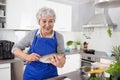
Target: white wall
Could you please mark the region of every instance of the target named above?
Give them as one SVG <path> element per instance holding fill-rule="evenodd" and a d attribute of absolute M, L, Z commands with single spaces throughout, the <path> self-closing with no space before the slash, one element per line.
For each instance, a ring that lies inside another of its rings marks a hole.
<path fill-rule="evenodd" d="M 29 31 L 19 31 L 5 30 L 0 30 L 0 40 L 8 40 L 16 42 L 20 41 L 28 32 Z"/>
<path fill-rule="evenodd" d="M 116 45 L 120 45 L 120 39 L 119 35 L 120 37 L 120 32 L 113 32 L 113 34 L 111 38 L 109 38 L 108 33 L 107 35 L 106 29 L 103 29 L 99 30 L 101 29 L 96 29 L 91 35 L 91 39 L 87 39 L 84 37 L 82 32 L 61 32 L 64 36 L 65 43 L 67 42 L 65 41 L 72 40 L 81 40 L 83 44 L 84 41 L 87 41 L 89 44 L 89 49 L 95 49 L 97 51 L 111 51 L 112 47 Z"/>
<path fill-rule="evenodd" d="M 81 40 L 83 44 L 84 41 L 87 41 L 89 43 L 89 47 L 90 49 L 94 49 L 98 51 L 111 51 L 112 47 L 112 46 L 116 45 L 120 45 L 120 39 L 119 35 L 120 37 L 120 32 L 113 32 L 113 34 L 111 38 L 109 38 L 107 33 L 106 31 L 107 27 L 106 29 L 102 28 L 104 29 L 95 29 L 95 30 L 91 35 L 91 39 L 87 39 L 84 37 L 82 32 L 68 32 L 64 31 L 64 32 L 62 31 L 59 33 L 63 34 L 64 38 L 64 40 L 65 44 L 68 40 L 74 40 L 72 41 L 77 40 Z M 19 31 L 12 32 L 14 31 L 0 31 L 0 39 L 1 39 L 5 40 L 4 39 L 13 41 L 17 42 L 18 41 L 23 37 L 24 37 L 24 35 L 28 32 L 21 31 L 17 32 Z M 66 47 L 66 44 L 65 45 Z"/>

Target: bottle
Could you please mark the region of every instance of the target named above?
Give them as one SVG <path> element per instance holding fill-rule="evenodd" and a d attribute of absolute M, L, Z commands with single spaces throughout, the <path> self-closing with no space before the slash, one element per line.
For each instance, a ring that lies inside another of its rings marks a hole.
<path fill-rule="evenodd" d="M 83 51 L 87 51 L 88 49 L 88 44 L 89 43 L 85 42 L 83 44 Z"/>

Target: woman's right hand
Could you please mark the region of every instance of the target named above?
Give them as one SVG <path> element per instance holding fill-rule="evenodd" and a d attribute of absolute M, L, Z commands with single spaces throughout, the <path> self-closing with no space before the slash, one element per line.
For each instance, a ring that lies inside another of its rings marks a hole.
<path fill-rule="evenodd" d="M 27 60 L 29 64 L 30 62 L 39 60 L 41 57 L 39 54 L 35 53 L 30 53 L 32 54 L 27 55 L 25 59 L 26 60 Z"/>

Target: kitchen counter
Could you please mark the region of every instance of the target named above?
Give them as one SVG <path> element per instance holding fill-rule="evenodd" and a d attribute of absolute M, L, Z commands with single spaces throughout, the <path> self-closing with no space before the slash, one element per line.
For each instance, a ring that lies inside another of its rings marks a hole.
<path fill-rule="evenodd" d="M 84 77 L 80 75 L 80 71 L 74 71 L 69 73 L 61 75 L 60 76 L 47 79 L 45 80 L 65 80 L 63 79 L 68 80 L 84 80 Z M 65 77 L 67 78 L 62 79 L 60 78 Z"/>
<path fill-rule="evenodd" d="M 81 56 L 82 55 L 94 57 L 102 58 L 111 59 L 115 59 L 112 57 L 108 57 L 105 52 L 95 51 L 95 54 L 89 54 L 82 51 L 80 51 Z"/>
<path fill-rule="evenodd" d="M 81 50 L 80 51 L 74 50 L 70 51 L 72 52 L 67 52 L 64 54 L 68 55 L 77 54 L 81 54 L 81 58 L 84 59 L 86 59 L 94 61 L 98 61 L 99 62 L 101 58 L 113 60 L 115 58 L 111 57 L 108 57 L 105 52 L 95 51 L 95 54 L 90 54 L 86 53 Z M 47 79 L 45 80 L 62 80 L 66 79 L 65 80 L 85 80 L 85 78 L 84 77 L 80 75 L 80 71 L 72 71 L 74 72 L 70 72 L 65 74 L 60 75 L 60 76 Z M 60 79 L 63 78 L 64 78 L 64 79 Z M 67 77 L 68 78 L 66 78 L 66 77 Z"/>
<path fill-rule="evenodd" d="M 80 51 L 76 50 L 71 50 L 71 52 L 69 53 L 67 52 L 64 54 L 69 55 L 76 54 L 80 54 L 81 55 L 80 59 L 81 58 L 80 60 L 81 66 L 90 66 L 93 64 L 91 63 L 98 62 L 109 63 L 107 64 L 112 63 L 110 62 L 114 60 L 114 57 L 109 57 L 105 52 L 95 51 L 95 54 L 90 54 L 89 52 L 89 54 L 84 52 L 83 50 L 78 50 Z"/>
<path fill-rule="evenodd" d="M 66 52 L 66 55 L 77 54 L 77 53 L 81 54 L 81 57 L 85 59 L 89 58 L 87 57 L 93 57 L 91 59 L 94 57 L 95 60 L 92 61 L 100 61 L 100 58 L 111 59 L 109 60 L 114 60 L 114 57 L 108 57 L 105 52 L 97 51 L 95 51 L 95 54 L 90 54 L 86 53 L 82 50 L 79 51 L 75 50 L 71 50 L 71 52 L 70 53 Z"/>
<path fill-rule="evenodd" d="M 23 70 L 24 64 L 23 60 L 22 60 L 18 58 L 14 58 L 14 59 L 0 60 L 0 64 L 5 64 L 10 63 L 11 67 L 11 80 L 22 80 L 23 76 Z"/>
<path fill-rule="evenodd" d="M 22 61 L 18 58 L 15 58 L 13 59 L 1 60 L 0 59 L 0 64 L 11 63 L 16 63 L 14 62 Z"/>
<path fill-rule="evenodd" d="M 9 63 L 11 64 L 11 77 L 12 79 L 10 80 L 22 80 L 23 74 L 24 63 L 23 60 L 19 59 L 20 58 L 15 58 L 15 59 L 1 60 L 0 59 L 0 64 L 4 64 Z M 82 56 L 79 58 L 89 59 L 95 61 L 100 61 L 100 58 L 111 59 L 113 59 L 113 57 L 109 57 L 104 53 L 106 52 L 102 52 L 96 51 L 95 54 L 96 55 L 84 53 L 81 49 L 80 51 L 74 50 L 70 51 L 72 52 L 67 52 L 65 53 L 67 57 L 67 55 L 68 55 L 67 59 L 68 57 L 68 64 L 69 62 L 70 61 L 71 61 L 70 59 L 69 61 L 70 57 L 70 56 L 73 57 L 70 55 L 77 54 L 75 55 L 79 54 Z M 70 72 L 66 74 L 67 73 L 63 74 L 69 76 L 67 77 L 73 80 L 84 80 L 82 79 L 81 78 L 81 77 L 78 71 L 73 71 L 75 72 Z M 73 58 L 73 63 L 75 61 Z M 78 65 L 80 65 L 79 63 Z M 62 74 L 61 76 L 63 76 Z"/>

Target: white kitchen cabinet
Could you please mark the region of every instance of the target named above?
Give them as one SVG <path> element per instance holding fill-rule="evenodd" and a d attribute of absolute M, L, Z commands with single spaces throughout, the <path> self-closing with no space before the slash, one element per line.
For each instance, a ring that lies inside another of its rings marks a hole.
<path fill-rule="evenodd" d="M 100 62 L 105 64 L 106 65 L 102 67 L 105 67 L 106 71 L 109 66 L 114 60 L 112 59 L 100 58 Z M 105 77 L 110 77 L 110 74 L 105 71 L 104 74 Z M 106 66 L 107 66 L 107 67 L 106 68 Z"/>
<path fill-rule="evenodd" d="M 100 58 L 100 62 L 107 64 L 111 64 L 113 61 L 113 59 L 112 59 Z"/>
<path fill-rule="evenodd" d="M 21 29 L 32 29 L 30 28 L 34 29 L 36 26 L 36 15 L 35 17 L 36 11 L 35 2 L 38 3 L 36 1 L 32 0 L 7 0 L 7 4 L 6 11 L 7 14 L 6 15 L 7 18 L 6 19 L 7 24 L 6 28 Z"/>
<path fill-rule="evenodd" d="M 66 62 L 63 68 L 56 68 L 58 69 L 58 73 L 59 75 L 67 73 L 78 70 L 79 68 L 80 70 L 81 64 L 81 56 L 78 52 L 78 54 L 75 53 L 74 55 L 74 53 L 72 54 L 68 55 L 70 54 L 66 55 Z"/>
<path fill-rule="evenodd" d="M 11 76 L 10 63 L 6 63 L 8 64 L 0 64 L 0 80 L 11 80 Z"/>
<path fill-rule="evenodd" d="M 7 24 L 6 28 L 13 28 L 17 29 L 15 28 L 22 29 L 34 29 L 39 27 L 38 22 L 37 24 L 36 14 L 38 10 L 39 9 L 46 6 L 46 7 L 50 7 L 50 8 L 54 9 L 54 10 L 56 14 L 56 19 L 54 27 L 55 30 L 60 31 L 70 31 L 71 29 L 71 18 L 72 14 L 71 12 L 72 8 L 71 6 L 62 4 L 49 1 L 43 0 L 34 0 L 36 1 L 32 0 L 7 0 L 7 13 L 6 17 L 7 15 L 6 21 L 7 19 Z"/>

